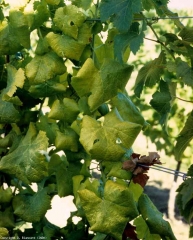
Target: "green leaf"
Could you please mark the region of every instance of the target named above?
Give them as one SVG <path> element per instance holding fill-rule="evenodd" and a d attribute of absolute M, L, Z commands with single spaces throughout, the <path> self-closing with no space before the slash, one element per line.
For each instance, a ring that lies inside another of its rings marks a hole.
<path fill-rule="evenodd" d="M 63 131 L 63 133 L 59 131 L 56 132 L 55 145 L 58 150 L 64 150 L 62 151 L 69 150 L 73 152 L 77 152 L 78 150 L 78 138 L 79 138 L 77 134 L 69 127 L 70 128 L 65 128 Z"/>
<path fill-rule="evenodd" d="M 41 131 L 37 134 L 36 130 L 32 122 L 29 127 L 28 131 L 26 135 L 22 140 L 17 148 L 13 151 L 2 158 L 0 162 L 0 170 L 8 174 L 13 175 L 24 182 L 24 183 L 37 182 L 41 181 L 47 174 L 47 163 L 45 157 L 42 152 L 47 150 L 48 144 L 48 140 L 45 133 Z"/>
<path fill-rule="evenodd" d="M 182 61 L 179 57 L 176 61 L 177 65 L 176 64 L 176 69 L 177 77 L 181 78 L 183 82 L 189 86 L 193 86 L 193 72 L 192 68 L 187 64 L 189 63 Z"/>
<path fill-rule="evenodd" d="M 104 116 L 104 122 L 97 121 L 92 118 L 88 116 L 83 117 L 81 133 L 80 134 L 80 141 L 82 145 L 83 145 L 85 149 L 91 156 L 94 159 L 106 161 L 118 161 L 122 158 L 126 151 L 126 149 L 130 148 L 135 140 L 141 129 L 141 126 L 137 124 L 128 122 L 124 122 L 120 117 L 118 113 L 115 110 Z"/>
<path fill-rule="evenodd" d="M 79 113 L 79 109 L 78 105 L 74 99 L 68 98 L 64 98 L 63 101 L 55 100 L 51 108 L 51 110 L 48 115 L 49 118 L 59 120 L 63 120 L 69 123 L 72 123 L 77 117 Z"/>
<path fill-rule="evenodd" d="M 186 148 L 189 144 L 190 142 L 193 138 L 193 131 L 192 127 L 193 123 L 193 110 L 189 115 L 184 126 L 179 135 L 177 138 L 177 140 L 174 151 L 175 155 L 175 157 L 177 160 L 181 160 L 182 155 Z"/>
<path fill-rule="evenodd" d="M 111 17 L 111 19 L 117 29 L 121 32 L 125 32 L 129 29 L 133 19 L 133 14 L 136 13 L 140 12 L 142 9 L 141 1 L 139 0 L 124 0 L 120 2 L 119 0 L 102 0 L 100 6 L 100 12 L 101 20 L 104 21 L 105 21 Z"/>
<path fill-rule="evenodd" d="M 134 104 L 129 97 L 122 93 L 118 93 L 116 97 L 113 98 L 111 102 L 113 107 L 116 107 L 123 120 L 126 121 L 135 123 L 139 124 L 143 126 L 145 122 L 145 121 L 143 117 L 138 109 Z"/>
<path fill-rule="evenodd" d="M 46 0 L 47 4 L 54 5 L 58 5 L 60 2 L 60 0 Z"/>
<path fill-rule="evenodd" d="M 72 0 L 72 4 L 76 5 L 77 7 L 82 8 L 85 10 L 87 10 L 90 6 L 92 2 L 92 0 Z"/>
<path fill-rule="evenodd" d="M 53 34 L 55 33 L 51 32 L 46 36 L 46 38 L 50 46 L 57 54 L 59 56 L 63 58 L 65 57 L 68 58 L 76 60 L 79 60 L 82 54 L 85 47 L 85 44 L 82 43 L 77 41 L 70 37 L 65 35 Z"/>
<path fill-rule="evenodd" d="M 6 123 L 6 124 L 10 123 L 14 123 L 19 121 L 20 117 L 19 111 L 14 107 L 13 103 L 7 102 L 2 100 L 0 96 L 0 123 Z"/>
<path fill-rule="evenodd" d="M 0 55 L 10 55 L 14 54 L 18 51 L 20 51 L 23 47 L 28 48 L 30 47 L 30 36 L 29 27 L 27 26 L 22 26 L 18 27 L 13 25 L 11 22 L 9 23 L 5 20 L 1 22 L 0 23 L 0 43 L 1 41 L 0 50 Z"/>
<path fill-rule="evenodd" d="M 103 161 L 102 164 L 102 165 L 104 168 L 104 172 L 107 176 L 108 177 L 114 177 L 122 179 L 129 180 L 132 178 L 132 173 L 128 171 L 123 170 L 122 167 L 122 162 Z"/>
<path fill-rule="evenodd" d="M 168 84 L 162 80 L 160 82 L 160 91 L 156 91 L 152 96 L 152 100 L 150 102 L 151 106 L 161 115 L 160 123 L 163 124 L 164 124 L 167 118 L 168 114 L 170 111 L 171 107 L 171 103 L 170 103 L 172 99 L 169 89 Z"/>
<path fill-rule="evenodd" d="M 136 230 L 137 236 L 139 239 L 154 240 L 161 240 L 161 237 L 159 235 L 155 234 L 151 234 L 149 230 L 149 228 L 146 222 L 143 218 L 144 217 L 141 216 L 137 217 L 134 221 L 134 226 L 136 226 Z"/>
<path fill-rule="evenodd" d="M 148 11 L 151 11 L 149 10 L 153 9 L 153 1 L 151 0 L 142 0 L 142 4 L 144 9 Z"/>
<path fill-rule="evenodd" d="M 5 238 L 9 237 L 9 232 L 6 228 L 0 227 L 0 238 L 7 237 Z"/>
<path fill-rule="evenodd" d="M 54 22 L 59 29 L 63 31 L 64 34 L 74 38 L 75 39 L 79 38 L 78 37 L 79 27 L 81 27 L 86 18 L 86 17 L 77 7 L 72 5 L 69 5 L 62 8 L 58 8 L 55 13 L 54 20 Z"/>
<path fill-rule="evenodd" d="M 56 154 L 52 156 L 49 163 L 49 171 L 50 173 L 54 173 L 55 171 L 58 194 L 61 197 L 63 197 L 74 194 L 73 193 L 73 177 L 77 175 L 79 175 L 82 164 L 76 162 L 76 164 L 71 163 L 69 164 L 66 159 L 63 159 Z"/>
<path fill-rule="evenodd" d="M 193 28 L 188 28 L 185 27 L 180 31 L 179 35 L 182 39 L 184 41 L 187 43 L 191 44 L 192 42 L 193 44 Z"/>
<path fill-rule="evenodd" d="M 183 196 L 181 198 L 182 202 L 182 207 L 184 210 L 186 206 L 189 201 L 193 199 L 193 190 L 192 186 L 193 182 L 193 179 L 189 178 L 191 179 L 186 179 L 186 181 L 184 181 L 183 186 L 179 193 Z"/>
<path fill-rule="evenodd" d="M 30 63 L 27 64 L 26 69 L 26 75 L 32 85 L 35 84 L 39 84 L 45 82 L 45 81 L 50 79 L 57 75 L 64 74 L 62 73 L 66 72 L 66 68 L 61 58 L 60 58 L 53 52 L 49 52 L 42 56 L 35 56 Z"/>
<path fill-rule="evenodd" d="M 115 58 L 118 59 L 119 62 L 122 62 L 123 55 L 125 51 L 128 47 L 129 46 L 131 51 L 135 54 L 139 50 L 140 46 L 143 42 L 144 34 L 145 29 L 146 31 L 146 24 L 143 20 L 143 25 L 141 30 L 139 30 L 139 23 L 135 22 L 132 24 L 128 32 L 116 35 L 115 37 L 114 50 Z"/>
<path fill-rule="evenodd" d="M 3 94 L 2 98 L 4 101 L 6 97 L 11 98 L 16 91 L 18 87 L 21 88 L 23 88 L 25 77 L 23 69 L 19 68 L 18 70 L 13 66 L 9 64 L 7 66 L 8 79 L 7 77 L 7 87 L 3 90 Z"/>
<path fill-rule="evenodd" d="M 140 213 L 147 224 L 149 228 L 151 234 L 159 234 L 162 239 L 167 237 L 168 239 L 172 240 L 176 240 L 176 239 L 172 231 L 169 223 L 163 219 L 162 214 L 157 209 L 146 194 L 142 194 L 140 198 L 139 199 L 139 205 L 138 205 Z"/>
<path fill-rule="evenodd" d="M 72 85 L 76 91 L 79 96 L 82 97 L 87 95 L 91 93 L 88 99 L 88 103 L 92 112 L 95 110 L 103 103 L 110 99 L 116 95 L 119 89 L 122 90 L 124 89 L 134 67 L 125 64 L 123 65 L 115 61 L 106 59 L 101 67 L 100 72 L 94 65 L 93 60 L 89 58 L 78 72 L 77 76 L 72 78 Z"/>
<path fill-rule="evenodd" d="M 58 127 L 57 123 L 53 122 L 49 119 L 48 119 L 47 115 L 43 115 L 39 118 L 39 122 L 36 123 L 36 125 L 39 131 L 40 130 L 44 132 L 46 132 L 46 136 L 48 137 L 50 145 L 51 144 L 53 144 L 56 136 L 56 131 L 58 131 Z"/>
<path fill-rule="evenodd" d="M 176 199 L 176 203 L 177 205 L 181 215 L 185 218 L 185 219 L 189 224 L 192 221 L 193 217 L 193 199 L 191 199 L 183 208 L 183 203 L 182 199 L 183 195 L 179 193 L 178 195 L 177 193 Z M 182 189 L 183 189 L 184 183 L 182 183 L 179 188 Z M 181 191 L 179 190 L 178 190 L 176 191 Z"/>
<path fill-rule="evenodd" d="M 49 196 L 47 194 L 47 189 L 44 188 L 43 190 L 39 191 L 33 195 L 24 195 L 20 194 L 16 195 L 13 199 L 13 202 L 14 214 L 18 216 L 23 220 L 27 222 L 39 222 L 44 216 L 46 214 L 47 210 L 51 208 L 50 201 L 51 201 Z"/>
<path fill-rule="evenodd" d="M 105 185 L 104 191 L 104 195 L 103 199 L 99 198 L 95 193 L 87 189 L 79 190 L 78 193 L 80 197 L 81 203 L 84 210 L 87 218 L 91 226 L 90 230 L 97 232 L 108 234 L 114 237 L 118 240 L 122 240 L 122 234 L 126 225 L 126 223 L 134 218 L 138 215 L 138 211 L 136 207 L 136 204 L 133 198 L 133 194 L 129 190 L 129 188 L 125 186 L 112 181 L 108 180 Z"/>
<path fill-rule="evenodd" d="M 15 227 L 14 217 L 12 208 L 10 207 L 8 208 L 6 208 L 5 211 L 1 212 L 3 211 L 0 211 L 0 227 L 8 228 L 12 228 Z"/>
<path fill-rule="evenodd" d="M 193 177 L 193 165 L 191 165 L 188 169 L 187 175 Z"/>
<path fill-rule="evenodd" d="M 46 97 L 50 97 L 57 94 L 58 93 L 62 93 L 66 92 L 68 83 L 67 82 L 66 78 L 65 80 L 66 73 L 64 73 L 64 74 L 57 77 L 53 79 L 48 80 L 40 84 L 34 85 L 33 85 L 29 88 L 29 92 L 33 95 L 33 97 L 37 98 Z"/>
<path fill-rule="evenodd" d="M 50 13 L 45 0 L 41 0 L 43 1 L 38 2 L 40 1 L 35 1 L 34 4 L 34 12 L 33 21 L 31 25 L 31 31 L 35 29 L 40 27 L 43 23 L 49 19 Z"/>
<path fill-rule="evenodd" d="M 0 203 L 9 203 L 11 201 L 12 197 L 13 197 L 11 188 L 3 189 L 1 186 L 0 191 Z"/>
<path fill-rule="evenodd" d="M 165 63 L 165 55 L 162 51 L 158 58 L 155 59 L 146 64 L 139 70 L 136 81 L 135 86 L 135 93 L 139 98 L 141 94 L 144 84 L 149 87 L 153 87 L 160 79 L 161 75 L 163 72 L 163 66 Z"/>

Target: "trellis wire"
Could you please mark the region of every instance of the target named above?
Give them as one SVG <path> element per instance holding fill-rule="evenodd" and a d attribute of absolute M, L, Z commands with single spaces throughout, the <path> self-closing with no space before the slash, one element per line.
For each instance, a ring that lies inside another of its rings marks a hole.
<path fill-rule="evenodd" d="M 150 17 L 152 18 L 148 17 L 135 18 L 132 20 L 137 21 L 142 21 L 146 19 L 147 20 L 156 21 L 160 20 L 175 19 L 193 19 L 193 16 L 172 16 L 170 17 Z M 86 19 L 86 21 L 101 21 L 101 19 L 99 18 L 95 18 L 91 19 Z"/>
<path fill-rule="evenodd" d="M 160 171 L 171 174 L 177 176 L 184 178 L 183 179 L 184 181 L 187 177 L 187 174 L 183 172 L 175 170 L 168 168 L 163 167 L 159 165 L 148 166 L 143 164 L 138 163 L 137 165 L 145 168 L 148 168 Z"/>

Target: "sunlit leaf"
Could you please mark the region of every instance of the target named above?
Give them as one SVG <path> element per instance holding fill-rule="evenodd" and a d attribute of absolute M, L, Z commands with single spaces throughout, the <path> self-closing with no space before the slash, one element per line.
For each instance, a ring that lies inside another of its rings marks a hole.
<path fill-rule="evenodd" d="M 76 120 L 77 116 L 79 112 L 79 110 L 78 105 L 75 100 L 68 98 L 64 98 L 63 101 L 59 101 L 59 100 L 54 101 L 53 106 L 52 104 L 51 110 L 48 115 L 49 118 L 59 120 L 63 120 L 68 122 L 71 123 L 75 120 Z"/>
<path fill-rule="evenodd" d="M 88 59 L 78 73 L 77 76 L 72 78 L 72 84 L 79 96 L 82 97 L 91 94 L 88 99 L 88 103 L 90 107 L 91 111 L 96 110 L 100 105 L 116 95 L 119 89 L 123 90 L 133 70 L 133 66 L 127 65 L 126 64 L 122 65 L 115 61 L 106 59 L 101 67 L 100 71 L 96 68 L 92 60 Z"/>
<path fill-rule="evenodd" d="M 118 161 L 122 158 L 126 151 L 126 149 L 130 148 L 135 140 L 141 129 L 141 126 L 137 124 L 123 121 L 120 117 L 116 111 L 108 113 L 105 117 L 104 122 L 99 122 L 88 116 L 83 117 L 81 133 L 80 134 L 80 141 L 84 147 L 87 152 L 91 154 L 92 158 L 99 160 L 108 161 Z"/>
<path fill-rule="evenodd" d="M 79 60 L 80 57 L 85 47 L 85 44 L 79 42 L 68 36 L 64 35 L 55 34 L 52 32 L 50 32 L 46 37 L 50 46 L 57 54 L 59 56 L 63 58 L 64 57 L 72 59 Z"/>
<path fill-rule="evenodd" d="M 79 27 L 81 27 L 86 17 L 78 8 L 72 5 L 69 5 L 62 8 L 58 8 L 55 13 L 54 21 L 57 27 L 64 32 L 64 34 L 74 38 L 77 39 L 78 37 Z"/>
<path fill-rule="evenodd" d="M 26 75 L 28 78 L 31 84 L 39 84 L 45 82 L 45 81 L 50 79 L 58 74 L 62 74 L 66 71 L 66 67 L 65 67 L 63 62 L 61 58 L 60 58 L 53 52 L 49 52 L 42 56 L 35 56 L 31 62 L 26 66 Z"/>
<path fill-rule="evenodd" d="M 132 193 L 128 190 L 130 189 L 124 186 L 110 180 L 105 183 L 104 195 L 103 199 L 99 198 L 95 193 L 91 191 L 86 189 L 78 191 L 83 209 L 84 209 L 86 216 L 91 226 L 91 230 L 98 232 L 109 234 L 119 240 L 123 239 L 122 238 L 122 234 L 124 230 L 126 223 L 133 218 L 138 215 L 138 213 L 135 202 L 134 202 Z"/>

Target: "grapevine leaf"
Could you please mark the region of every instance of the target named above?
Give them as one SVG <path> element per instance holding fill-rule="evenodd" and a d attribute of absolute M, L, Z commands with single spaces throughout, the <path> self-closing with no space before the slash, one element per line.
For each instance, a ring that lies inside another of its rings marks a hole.
<path fill-rule="evenodd" d="M 51 208 L 50 202 L 50 198 L 47 194 L 47 189 L 44 188 L 33 195 L 24 195 L 20 194 L 16 195 L 13 199 L 13 202 L 14 214 L 18 216 L 22 219 L 27 222 L 38 222 L 43 218 L 47 211 L 47 210 Z"/>
<path fill-rule="evenodd" d="M 160 77 L 163 72 L 163 64 L 165 64 L 165 54 L 162 52 L 159 56 L 159 57 L 150 62 L 146 64 L 140 69 L 136 80 L 135 87 L 135 93 L 139 98 L 141 94 L 144 84 L 149 87 L 153 87 L 160 79 Z"/>
<path fill-rule="evenodd" d="M 66 71 L 66 67 L 65 67 L 63 62 L 61 58 L 60 58 L 53 52 L 49 52 L 42 56 L 35 56 L 30 63 L 27 64 L 26 69 L 26 75 L 28 78 L 30 82 L 30 84 L 39 84 L 45 82 L 45 81 L 50 79 L 56 75 L 58 74 L 62 74 Z"/>
<path fill-rule="evenodd" d="M 144 217 L 141 216 L 137 217 L 134 221 L 134 226 L 136 226 L 136 230 L 138 238 L 140 239 L 155 240 L 159 240 L 161 239 L 159 235 L 155 234 L 151 234 L 149 230 L 149 228 L 146 222 L 143 218 Z"/>
<path fill-rule="evenodd" d="M 150 11 L 153 7 L 153 1 L 151 0 L 142 0 L 142 4 L 144 9 L 148 11 Z"/>
<path fill-rule="evenodd" d="M 136 207 L 136 204 L 133 198 L 133 194 L 132 193 L 127 186 L 119 184 L 110 180 L 108 180 L 105 185 L 104 191 L 104 195 L 103 199 L 99 198 L 95 193 L 87 189 L 79 190 L 78 193 L 80 197 L 81 203 L 84 210 L 87 218 L 91 226 L 91 230 L 94 231 L 109 234 L 114 237 L 118 240 L 122 240 L 122 234 L 126 225 L 128 221 L 133 219 L 138 215 L 138 211 Z"/>
<path fill-rule="evenodd" d="M 0 50 L 0 55 L 10 55 L 14 54 L 18 51 L 19 51 L 24 47 L 29 48 L 30 46 L 30 34 L 27 26 L 15 27 L 10 23 L 9 23 L 5 20 L 1 22 L 0 23 L 0 43 L 1 41 Z"/>
<path fill-rule="evenodd" d="M 58 8 L 55 13 L 54 20 L 54 22 L 59 29 L 63 31 L 64 34 L 74 38 L 75 39 L 79 38 L 78 37 L 78 33 L 79 27 L 81 27 L 86 17 L 77 7 L 72 5 L 69 5 L 62 8 Z"/>
<path fill-rule="evenodd" d="M 181 131 L 178 137 L 177 136 L 177 140 L 174 151 L 175 151 L 175 158 L 178 160 L 180 160 L 183 153 L 186 148 L 189 144 L 190 142 L 193 138 L 193 131 L 192 127 L 193 123 L 193 110 L 189 115 L 186 121 L 185 125 Z"/>
<path fill-rule="evenodd" d="M 108 236 L 105 234 L 101 233 L 97 233 L 92 240 L 106 240 L 104 239 Z"/>
<path fill-rule="evenodd" d="M 33 20 L 31 26 L 31 31 L 35 29 L 40 27 L 43 23 L 49 19 L 50 13 L 45 0 L 44 0 L 40 2 L 39 1 L 35 1 L 34 6 L 35 14 L 33 16 Z"/>
<path fill-rule="evenodd" d="M 47 174 L 47 163 L 44 156 L 42 155 L 41 151 L 46 151 L 48 146 L 48 140 L 46 136 L 45 132 L 40 131 L 37 136 L 36 130 L 33 124 L 31 123 L 28 131 L 26 135 L 15 150 L 3 157 L 0 162 L 0 170 L 8 174 L 15 175 L 19 179 L 23 181 L 24 183 L 37 182 L 41 181 Z"/>
<path fill-rule="evenodd" d="M 171 108 L 171 104 L 170 102 L 172 98 L 169 89 L 168 84 L 162 80 L 160 82 L 160 91 L 157 91 L 153 94 L 152 99 L 150 102 L 151 106 L 161 115 L 160 123 L 163 124 L 164 124 L 167 118 L 168 113 L 169 113 Z"/>
<path fill-rule="evenodd" d="M 189 178 L 191 179 L 186 179 L 188 180 L 184 181 L 182 189 L 181 188 L 180 193 L 182 196 L 181 198 L 182 202 L 182 207 L 184 210 L 186 206 L 189 201 L 193 199 L 193 190 L 192 186 L 193 182 L 193 179 Z"/>
<path fill-rule="evenodd" d="M 129 45 L 131 51 L 135 54 L 139 50 L 140 46 L 143 42 L 144 34 L 145 29 L 146 31 L 146 24 L 144 20 L 143 25 L 141 31 L 139 29 L 139 23 L 135 22 L 132 24 L 128 32 L 116 35 L 115 38 L 114 50 L 115 58 L 118 59 L 119 62 L 122 62 L 123 54 Z"/>
<path fill-rule="evenodd" d="M 149 228 L 151 234 L 159 234 L 161 238 L 166 238 L 166 237 L 171 240 L 176 240 L 176 239 L 172 231 L 169 223 L 163 219 L 162 214 L 157 209 L 146 194 L 142 194 L 139 199 L 139 206 L 138 204 L 139 210 L 143 218 L 146 222 Z"/>
<path fill-rule="evenodd" d="M 0 96 L 0 123 L 13 123 L 18 122 L 20 118 L 20 114 L 19 113 L 17 109 L 16 111 L 16 109 L 12 103 L 8 102 L 2 100 Z"/>
<path fill-rule="evenodd" d="M 70 128 L 65 128 L 62 133 L 59 131 L 56 132 L 55 145 L 58 150 L 69 150 L 73 152 L 77 152 L 78 150 L 78 135 L 69 127 Z"/>
<path fill-rule="evenodd" d="M 46 132 L 46 136 L 48 137 L 50 145 L 51 144 L 53 144 L 56 136 L 56 131 L 58 131 L 58 127 L 57 123 L 53 122 L 48 119 L 47 115 L 42 115 L 39 120 L 40 121 L 36 123 L 36 125 L 39 131 L 40 130 Z"/>
<path fill-rule="evenodd" d="M 114 162 L 108 161 L 104 161 L 103 160 L 102 165 L 104 168 L 104 172 L 107 176 L 108 177 L 114 177 L 127 180 L 130 180 L 132 176 L 132 173 L 128 171 L 124 171 L 122 168 L 122 162 Z"/>
<path fill-rule="evenodd" d="M 72 0 L 72 4 L 76 5 L 77 7 L 82 8 L 85 10 L 87 10 L 90 6 L 92 2 L 92 0 Z"/>
<path fill-rule="evenodd" d="M 45 97 L 49 97 L 55 95 L 57 93 L 62 93 L 66 92 L 66 85 L 56 81 L 55 79 L 51 79 L 53 80 L 49 80 L 42 83 L 41 84 L 33 85 L 29 88 L 29 92 L 35 97 L 38 98 Z"/>
<path fill-rule="evenodd" d="M 51 172 L 55 172 L 56 178 L 57 187 L 58 191 L 58 195 L 61 197 L 63 197 L 74 194 L 73 193 L 73 182 L 72 178 L 77 175 L 79 175 L 80 170 L 82 166 L 80 163 L 73 164 L 73 163 L 68 164 L 67 160 L 65 158 L 65 160 L 60 157 L 57 155 L 53 155 L 50 161 L 49 166 L 49 171 Z"/>
<path fill-rule="evenodd" d="M 12 208 L 10 207 L 8 208 L 6 208 L 5 211 L 1 212 L 0 210 L 0 226 L 6 228 L 11 228 L 15 227 L 14 217 Z"/>
<path fill-rule="evenodd" d="M 192 68 L 188 65 L 188 63 L 183 61 L 179 58 L 176 60 L 177 64 L 176 72 L 178 77 L 182 79 L 183 82 L 189 86 L 193 86 L 193 72 Z"/>
<path fill-rule="evenodd" d="M 59 56 L 63 58 L 65 57 L 68 58 L 76 60 L 79 60 L 82 54 L 85 47 L 85 44 L 82 43 L 77 41 L 70 37 L 65 35 L 60 36 L 62 35 L 55 34 L 52 32 L 51 32 L 47 34 L 46 38 L 50 46 L 57 54 Z"/>
<path fill-rule="evenodd" d="M 122 93 L 118 93 L 117 96 L 112 99 L 112 106 L 117 108 L 117 109 L 124 121 L 132 122 L 135 123 L 139 124 L 143 126 L 145 123 L 145 121 L 138 109 L 134 104 L 129 97 Z"/>
<path fill-rule="evenodd" d="M 0 203 L 7 203 L 11 201 L 12 197 L 13 197 L 11 188 L 3 189 L 1 186 L 0 191 Z"/>
<path fill-rule="evenodd" d="M 191 44 L 192 42 L 193 44 L 193 28 L 188 28 L 184 27 L 179 34 L 179 35 L 182 39 L 184 41 L 187 43 Z"/>
<path fill-rule="evenodd" d="M 16 91 L 18 87 L 21 88 L 23 88 L 25 77 L 23 69 L 19 68 L 18 70 L 14 67 L 12 65 L 8 64 L 7 67 L 8 76 L 7 81 L 7 86 L 3 91 L 3 95 L 2 99 L 5 100 L 6 97 L 11 98 Z"/>
<path fill-rule="evenodd" d="M 191 165 L 188 170 L 187 175 L 193 177 L 193 165 Z"/>
<path fill-rule="evenodd" d="M 88 59 L 78 73 L 77 76 L 72 78 L 72 85 L 80 97 L 82 97 L 86 95 L 91 94 L 88 99 L 88 103 L 92 112 L 95 110 L 103 103 L 110 99 L 116 95 L 119 89 L 123 90 L 130 76 L 133 69 L 133 66 L 119 64 L 118 62 L 111 60 L 106 59 L 101 67 L 100 71 L 95 67 L 92 59 Z"/>
<path fill-rule="evenodd" d="M 81 133 L 80 134 L 80 141 L 84 147 L 87 152 L 90 153 L 93 159 L 101 160 L 106 161 L 118 161 L 122 158 L 126 151 L 126 149 L 130 148 L 135 140 L 141 129 L 141 126 L 135 123 L 125 122 L 121 119 L 116 111 L 112 111 L 106 115 L 103 123 L 99 122 L 88 116 L 83 117 Z"/>
<path fill-rule="evenodd" d="M 54 5 L 58 5 L 60 2 L 60 0 L 46 0 L 47 4 Z"/>
<path fill-rule="evenodd" d="M 63 120 L 67 122 L 71 123 L 75 120 L 76 120 L 78 113 L 79 115 L 79 110 L 78 105 L 74 99 L 66 98 L 64 98 L 63 101 L 55 100 L 51 108 L 51 110 L 48 115 L 49 118 L 59 120 Z"/>
<path fill-rule="evenodd" d="M 0 238 L 7 237 L 5 238 L 9 237 L 9 232 L 6 228 L 0 227 Z"/>
<path fill-rule="evenodd" d="M 180 192 L 182 189 L 183 191 L 184 184 L 183 182 L 177 190 L 179 193 L 177 195 L 176 199 L 176 203 L 180 211 L 180 213 L 186 220 L 186 221 L 190 223 L 192 221 L 193 217 L 193 199 L 191 199 L 183 208 L 183 202 L 182 198 L 183 196 Z"/>
<path fill-rule="evenodd" d="M 105 21 L 111 17 L 111 19 L 113 22 L 116 28 L 121 32 L 125 32 L 129 29 L 133 19 L 133 14 L 141 11 L 142 9 L 141 1 L 139 0 L 124 0 L 120 2 L 119 0 L 102 0 L 100 6 L 100 12 L 101 20 L 104 21 Z"/>

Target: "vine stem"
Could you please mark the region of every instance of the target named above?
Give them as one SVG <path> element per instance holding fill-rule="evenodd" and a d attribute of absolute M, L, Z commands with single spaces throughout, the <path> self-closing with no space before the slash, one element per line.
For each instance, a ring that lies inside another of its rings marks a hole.
<path fill-rule="evenodd" d="M 92 37 L 92 44 L 91 42 L 92 50 L 92 58 L 94 62 L 95 59 L 94 47 L 95 43 L 95 34 L 93 34 Z M 96 6 L 94 17 L 96 20 L 97 18 L 97 16 L 99 4 L 99 0 L 96 1 L 98 2 L 94 5 Z"/>
<path fill-rule="evenodd" d="M 190 103 L 193 103 L 193 101 L 187 100 L 181 98 L 176 96 L 171 96 L 179 100 Z"/>
<path fill-rule="evenodd" d="M 171 56 L 175 61 L 175 56 L 171 53 L 170 49 L 161 41 L 160 40 L 158 35 L 152 26 L 152 25 L 145 17 L 146 21 L 147 25 L 148 25 L 154 34 L 157 40 L 151 40 L 156 42 L 160 44 L 161 44 L 162 47 L 166 49 L 166 50 Z M 149 38 L 148 40 L 150 40 Z"/>

